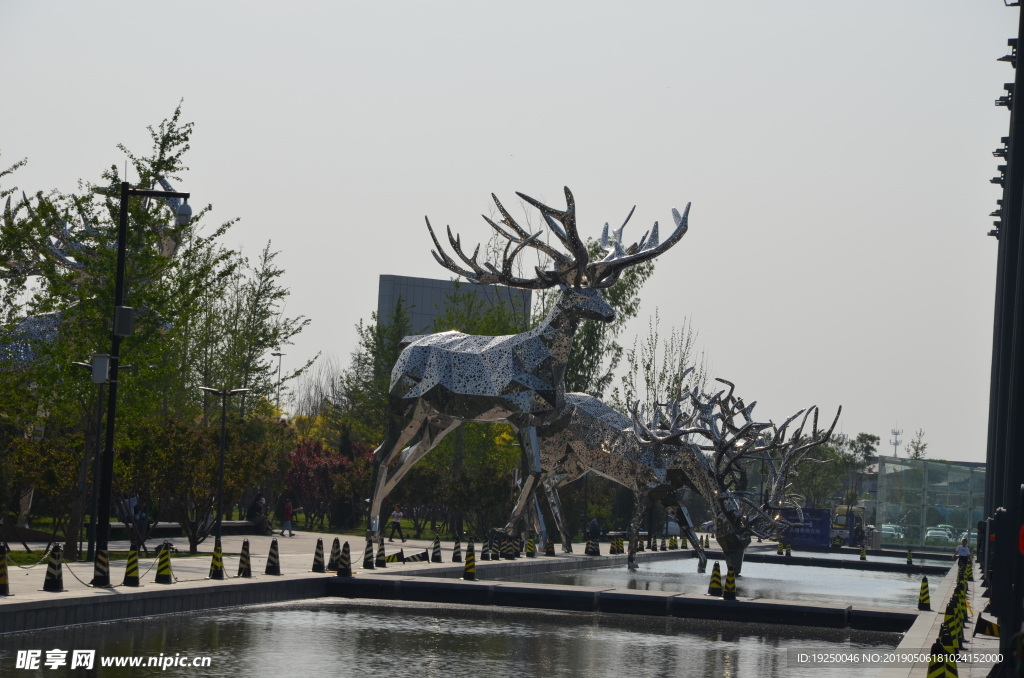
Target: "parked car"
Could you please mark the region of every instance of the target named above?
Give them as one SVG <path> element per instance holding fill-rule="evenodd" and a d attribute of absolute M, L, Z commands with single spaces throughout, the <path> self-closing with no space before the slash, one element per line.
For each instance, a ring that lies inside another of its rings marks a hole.
<path fill-rule="evenodd" d="M 946 543 L 952 541 L 951 536 L 945 529 L 937 527 L 928 527 L 924 537 L 925 541 L 940 541 Z"/>
<path fill-rule="evenodd" d="M 707 521 L 702 523 L 700 527 L 700 531 L 705 532 L 711 532 L 713 529 L 713 521 Z"/>

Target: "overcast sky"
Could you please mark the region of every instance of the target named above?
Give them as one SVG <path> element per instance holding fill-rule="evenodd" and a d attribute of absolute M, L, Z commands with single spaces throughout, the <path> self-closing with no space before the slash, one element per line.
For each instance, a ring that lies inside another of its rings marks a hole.
<path fill-rule="evenodd" d="M 492 190 L 510 202 L 517 190 L 560 206 L 563 184 L 574 190 L 582 234 L 591 236 L 638 205 L 629 233 L 635 238 L 655 220 L 671 225 L 670 209 L 692 201 L 690 232 L 656 264 L 639 319 L 623 338 L 628 344 L 657 307 L 664 328 L 690 318 L 717 376 L 734 380 L 762 417 L 780 418 L 815 402 L 829 414 L 842 404 L 844 433 L 872 432 L 887 442 L 897 421 L 906 438 L 923 428 L 931 457 L 979 461 L 985 456 L 996 240 L 986 236 L 999 193 L 992 151 L 1007 132 L 1008 113 L 992 104 L 1014 71 L 997 60 L 1016 31 L 1018 13 L 998 0 L 897 2 L 401 3 L 45 3 L 1 1 L 0 58 L 4 72 L 0 127 L 0 165 L 30 158 L 13 182 L 25 190 L 73 189 L 78 178 L 97 180 L 103 167 L 122 162 L 116 143 L 147 151 L 147 125 L 160 123 L 184 97 L 184 118 L 196 122 L 188 173 L 178 189 L 192 191 L 194 204 L 212 203 L 218 219 L 241 217 L 229 240 L 252 255 L 272 240 L 292 291 L 288 312 L 314 321 L 284 358 L 291 366 L 320 351 L 346 359 L 356 339 L 352 325 L 376 308 L 377 276 L 386 273 L 447 278 L 431 256 L 423 214 L 474 242 L 490 235 L 482 219 Z"/>

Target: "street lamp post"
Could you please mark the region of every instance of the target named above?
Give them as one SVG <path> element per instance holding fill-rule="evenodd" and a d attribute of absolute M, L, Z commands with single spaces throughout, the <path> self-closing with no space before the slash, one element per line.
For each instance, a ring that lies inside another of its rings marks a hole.
<path fill-rule="evenodd" d="M 226 440 L 226 415 L 227 401 L 230 396 L 247 393 L 251 389 L 235 389 L 231 390 L 225 389 L 220 390 L 208 387 L 200 387 L 201 390 L 222 398 L 222 411 L 221 432 L 219 456 L 218 485 L 216 504 L 215 543 L 215 554 L 219 555 L 221 551 L 224 473 Z M 211 569 L 210 579 L 224 579 L 224 573 L 222 569 Z M 215 561 L 220 560 L 215 555 Z"/>
<path fill-rule="evenodd" d="M 110 504 L 112 489 L 118 377 L 121 338 L 133 335 L 134 309 L 124 306 L 129 198 L 134 197 L 145 197 L 184 200 L 176 209 L 175 219 L 179 227 L 187 224 L 191 217 L 191 209 L 188 204 L 189 193 L 135 189 L 131 188 L 128 182 L 121 182 L 115 286 L 115 303 L 109 363 L 108 390 L 108 408 L 97 512 L 98 517 L 93 586 L 110 587 L 109 558 Z"/>
<path fill-rule="evenodd" d="M 282 357 L 287 354 L 279 352 L 272 352 L 271 355 L 278 358 L 279 365 L 278 366 L 278 382 L 277 387 L 276 406 L 279 411 L 280 409 L 280 402 L 281 380 L 281 371 Z"/>

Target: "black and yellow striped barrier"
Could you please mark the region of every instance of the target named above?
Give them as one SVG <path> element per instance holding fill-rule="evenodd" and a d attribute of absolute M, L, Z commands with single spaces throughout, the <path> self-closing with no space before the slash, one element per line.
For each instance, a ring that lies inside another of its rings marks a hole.
<path fill-rule="evenodd" d="M 727 571 L 722 596 L 724 600 L 736 600 L 736 593 L 735 572 L 731 567 L 727 567 Z"/>
<path fill-rule="evenodd" d="M 49 554 L 47 569 L 44 581 L 43 591 L 54 592 L 59 592 L 64 591 L 62 573 L 62 550 L 60 544 L 54 544 Z"/>
<path fill-rule="evenodd" d="M 322 538 L 318 538 L 314 555 L 314 559 L 311 571 L 315 573 L 322 573 L 326 572 L 324 561 L 324 551 Z"/>
<path fill-rule="evenodd" d="M 548 557 L 556 556 L 555 545 L 554 540 L 549 538 L 546 542 L 544 555 Z"/>
<path fill-rule="evenodd" d="M 784 555 L 784 546 L 780 539 L 777 545 L 777 548 L 776 555 L 780 556 Z"/>
<path fill-rule="evenodd" d="M 908 549 L 906 557 L 906 564 L 908 565 L 912 565 L 913 563 L 913 557 L 912 550 Z"/>
<path fill-rule="evenodd" d="M 717 597 L 722 596 L 723 591 L 720 566 L 718 561 L 715 561 L 714 563 L 708 590 L 708 595 Z"/>
<path fill-rule="evenodd" d="M 1000 637 L 1000 630 L 998 624 L 979 615 L 975 627 L 972 637 L 976 636 L 979 634 L 997 638 Z"/>
<path fill-rule="evenodd" d="M 461 541 L 458 535 L 456 535 L 455 540 L 453 547 L 453 553 L 451 562 L 456 563 L 462 562 L 463 559 L 462 554 Z"/>
<path fill-rule="evenodd" d="M 525 550 L 525 554 L 527 558 L 532 558 L 536 557 L 536 547 L 534 538 L 531 537 L 527 540 Z"/>
<path fill-rule="evenodd" d="M 139 563 L 138 550 L 136 545 L 132 544 L 130 548 L 123 581 L 121 586 L 140 587 L 139 574 Z"/>
<path fill-rule="evenodd" d="M 170 555 L 170 543 L 164 542 L 161 546 L 158 556 L 157 570 L 155 582 L 159 584 L 173 584 L 173 573 L 171 568 Z"/>
<path fill-rule="evenodd" d="M 430 552 L 425 548 L 422 552 L 418 552 L 413 554 L 409 556 L 404 556 L 403 552 L 403 561 L 401 561 L 405 563 L 420 562 L 430 562 Z"/>
<path fill-rule="evenodd" d="M 275 537 L 272 541 L 265 569 L 265 575 L 281 576 L 279 548 L 278 541 Z"/>
<path fill-rule="evenodd" d="M 340 559 L 341 551 L 340 541 L 338 537 L 335 537 L 332 546 L 330 557 L 327 566 L 327 570 L 330 572 L 336 572 L 338 568 L 338 564 Z"/>
<path fill-rule="evenodd" d="M 434 541 L 432 545 L 432 553 L 431 562 L 436 563 L 442 563 L 442 556 L 441 543 L 438 535 L 435 535 Z"/>
<path fill-rule="evenodd" d="M 860 555 L 859 559 L 862 561 L 866 561 L 867 560 L 866 549 L 864 545 L 862 545 L 860 551 Z"/>
<path fill-rule="evenodd" d="M 466 557 L 465 558 L 463 579 L 469 581 L 475 581 L 475 564 L 474 541 L 472 537 L 467 539 Z"/>
<path fill-rule="evenodd" d="M 225 576 L 223 564 L 223 554 L 221 541 L 218 537 L 215 542 L 208 579 L 215 580 L 224 580 Z"/>
<path fill-rule="evenodd" d="M 353 576 L 351 564 L 351 555 L 349 543 L 346 541 L 343 546 L 339 560 L 339 564 L 336 576 L 341 577 L 349 577 Z"/>
<path fill-rule="evenodd" d="M 787 543 L 785 549 L 785 556 L 790 557 L 792 556 L 792 548 L 790 543 Z"/>
<path fill-rule="evenodd" d="M 251 560 L 249 539 L 243 539 L 242 549 L 241 550 L 237 575 L 236 576 L 240 578 L 252 578 Z"/>
<path fill-rule="evenodd" d="M 375 568 L 373 541 L 369 538 L 367 538 L 364 554 L 363 568 L 367 570 L 371 570 Z"/>
<path fill-rule="evenodd" d="M 376 568 L 386 568 L 388 560 L 385 550 L 384 541 L 381 535 L 376 557 L 375 564 Z"/>
<path fill-rule="evenodd" d="M 395 553 L 385 556 L 385 563 L 405 563 L 404 553 L 404 549 L 400 549 L 398 553 Z"/>
<path fill-rule="evenodd" d="M 924 576 L 922 580 L 919 596 L 918 609 L 921 611 L 931 611 L 930 602 L 930 596 L 928 580 L 927 576 Z"/>
<path fill-rule="evenodd" d="M 929 654 L 929 662 L 926 674 L 927 678 L 945 678 L 946 674 L 945 661 L 945 650 L 939 642 L 935 642 L 931 647 Z"/>

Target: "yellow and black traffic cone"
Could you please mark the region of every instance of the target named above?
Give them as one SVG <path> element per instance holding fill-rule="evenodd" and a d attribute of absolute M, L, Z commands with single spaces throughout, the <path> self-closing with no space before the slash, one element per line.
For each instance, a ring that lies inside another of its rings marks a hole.
<path fill-rule="evenodd" d="M 708 589 L 708 595 L 717 597 L 722 596 L 723 592 L 720 567 L 719 562 L 715 560 Z"/>
<path fill-rule="evenodd" d="M 912 565 L 913 563 L 913 559 L 912 550 L 908 549 L 906 557 L 906 564 L 908 565 Z"/>
<path fill-rule="evenodd" d="M 546 542 L 544 555 L 550 557 L 556 556 L 555 545 L 554 540 L 549 538 Z"/>
<path fill-rule="evenodd" d="M 918 608 L 921 611 L 931 611 L 930 602 L 930 597 L 928 580 L 927 576 L 924 576 L 921 584 L 919 597 Z"/>
<path fill-rule="evenodd" d="M 400 549 L 398 553 L 391 554 L 386 556 L 385 562 L 390 563 L 400 563 L 404 564 L 405 560 L 404 555 L 404 549 Z"/>
<path fill-rule="evenodd" d="M 279 548 L 278 541 L 275 537 L 272 541 L 266 564 L 265 571 L 265 575 L 281 576 Z"/>
<path fill-rule="evenodd" d="M 864 545 L 862 545 L 861 547 L 860 554 L 860 558 L 858 558 L 862 561 L 866 561 L 867 559 L 866 549 Z"/>
<path fill-rule="evenodd" d="M 378 548 L 376 557 L 375 566 L 379 568 L 387 568 L 387 557 L 385 552 L 384 541 L 382 537 L 381 537 Z"/>
<path fill-rule="evenodd" d="M 475 558 L 473 537 L 469 537 L 467 540 L 463 580 L 471 581 L 475 580 Z"/>
<path fill-rule="evenodd" d="M 252 578 L 251 561 L 249 539 L 243 539 L 243 541 L 238 568 L 237 577 L 242 578 Z"/>
<path fill-rule="evenodd" d="M 525 554 L 527 558 L 532 558 L 536 557 L 536 547 L 534 538 L 530 537 L 526 543 L 526 550 Z"/>
<path fill-rule="evenodd" d="M 224 580 L 225 576 L 223 564 L 223 557 L 222 546 L 220 538 L 216 538 L 208 579 L 215 580 Z"/>
<path fill-rule="evenodd" d="M 441 545 L 440 541 L 439 536 L 435 535 L 435 539 L 432 546 L 432 551 L 431 562 L 436 563 L 442 563 L 442 556 Z"/>
<path fill-rule="evenodd" d="M 318 538 L 314 556 L 314 560 L 311 571 L 317 573 L 322 573 L 326 572 L 324 561 L 324 555 L 323 542 L 322 538 Z"/>
<path fill-rule="evenodd" d="M 328 562 L 327 569 L 329 571 L 336 572 L 339 566 L 338 564 L 340 559 L 341 551 L 340 541 L 338 537 L 335 537 L 332 546 L 330 558 Z"/>
<path fill-rule="evenodd" d="M 972 637 L 977 636 L 979 633 L 983 635 L 1000 638 L 1000 630 L 998 624 L 979 615 L 975 627 Z"/>
<path fill-rule="evenodd" d="M 637 547 L 636 551 L 639 552 L 643 552 L 645 549 L 644 541 L 643 538 L 638 536 L 637 541 Z"/>
<path fill-rule="evenodd" d="M 131 544 L 129 552 L 122 586 L 136 587 L 140 587 L 139 574 L 138 550 L 136 544 Z"/>
<path fill-rule="evenodd" d="M 968 559 L 966 567 L 966 581 L 972 582 L 974 581 L 973 574 L 973 567 L 972 563 L 970 559 Z"/>
<path fill-rule="evenodd" d="M 662 551 L 666 551 L 670 549 L 669 541 L 667 541 L 665 537 L 662 537 L 660 550 Z"/>
<path fill-rule="evenodd" d="M 507 533 L 503 532 L 502 531 L 500 543 L 500 550 L 501 558 L 505 560 L 511 560 L 513 557 L 511 552 L 512 548 Z"/>
<path fill-rule="evenodd" d="M 375 568 L 374 553 L 373 542 L 371 538 L 367 538 L 364 554 L 364 559 L 363 566 L 365 570 L 371 570 Z"/>
<path fill-rule="evenodd" d="M 353 576 L 351 564 L 351 556 L 349 543 L 346 541 L 342 549 L 338 564 L 337 575 L 339 577 L 349 577 Z"/>
<path fill-rule="evenodd" d="M 62 573 L 62 550 L 60 544 L 54 544 L 51 549 L 49 554 L 47 570 L 45 575 L 43 591 L 56 592 L 64 591 Z"/>
<path fill-rule="evenodd" d="M 927 672 L 926 674 L 927 678 L 945 678 L 946 674 L 945 667 L 945 649 L 937 640 L 931 647 L 928 658 L 929 660 Z"/>
<path fill-rule="evenodd" d="M 674 536 L 670 536 L 668 544 L 668 550 L 678 550 L 678 539 Z"/>
<path fill-rule="evenodd" d="M 451 562 L 458 563 L 463 561 L 461 543 L 460 537 L 456 533 L 455 541 L 453 547 L 453 553 Z"/>
<path fill-rule="evenodd" d="M 790 557 L 792 556 L 792 551 L 791 544 L 787 542 L 785 549 L 785 556 Z"/>
<path fill-rule="evenodd" d="M 491 560 L 491 543 L 493 536 L 492 534 L 487 534 L 481 544 L 481 555 L 480 559 L 487 561 Z"/>
<path fill-rule="evenodd" d="M 111 587 L 109 572 L 109 551 L 105 548 L 101 548 L 97 547 L 95 554 L 94 569 L 94 576 L 90 584 L 95 587 Z"/>
<path fill-rule="evenodd" d="M 5 542 L 0 542 L 0 596 L 11 596 L 9 585 L 9 580 L 7 566 L 7 550 Z"/>
<path fill-rule="evenodd" d="M 780 539 L 777 545 L 777 548 L 776 555 L 780 556 L 784 555 L 784 548 L 783 544 Z"/>
<path fill-rule="evenodd" d="M 722 596 L 724 600 L 736 600 L 736 592 L 735 575 L 734 570 L 730 567 L 728 567 Z"/>
<path fill-rule="evenodd" d="M 709 535 L 705 535 L 705 547 L 710 549 L 711 546 L 710 541 L 710 537 Z"/>
<path fill-rule="evenodd" d="M 170 544 L 165 541 L 161 546 L 158 555 L 157 571 L 156 575 L 155 582 L 159 584 L 174 584 L 170 558 Z"/>

